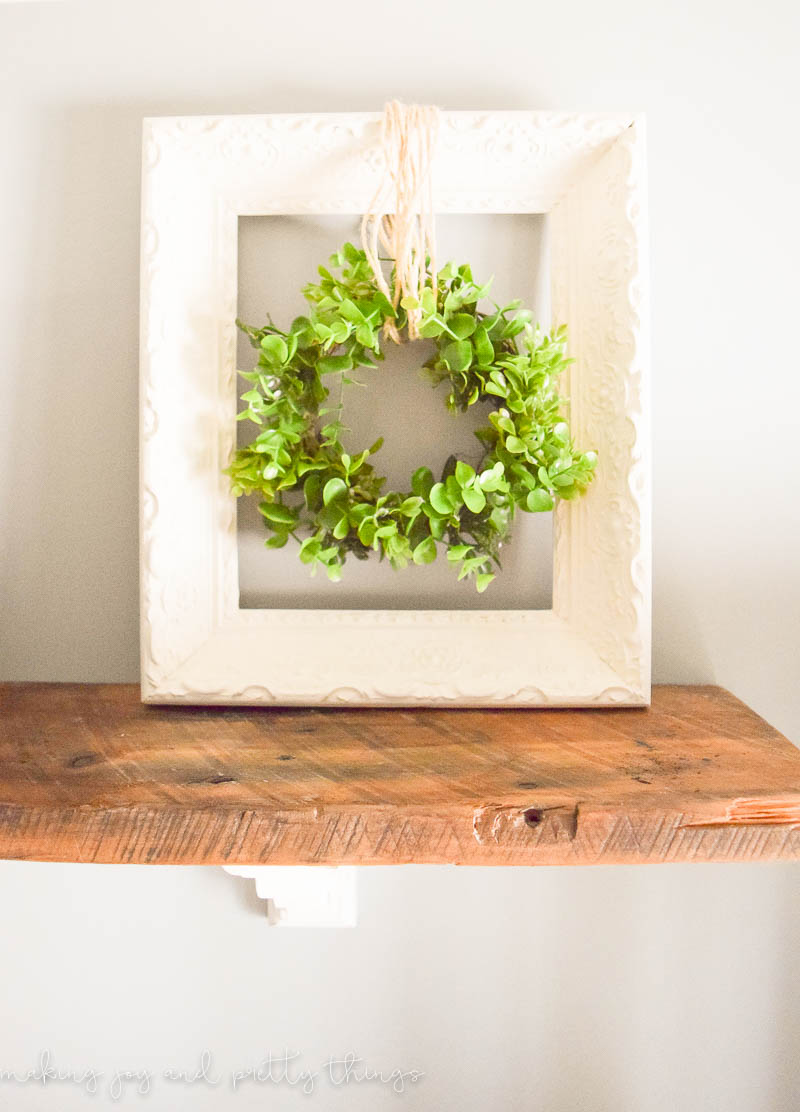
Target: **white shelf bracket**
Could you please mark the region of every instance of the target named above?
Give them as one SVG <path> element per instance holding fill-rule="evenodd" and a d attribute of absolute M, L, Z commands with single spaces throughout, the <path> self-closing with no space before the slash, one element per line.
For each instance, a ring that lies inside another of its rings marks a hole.
<path fill-rule="evenodd" d="M 271 926 L 316 927 L 336 928 L 357 926 L 356 866 L 222 866 L 229 874 L 254 880 L 258 897 L 265 901 L 268 921 Z"/>

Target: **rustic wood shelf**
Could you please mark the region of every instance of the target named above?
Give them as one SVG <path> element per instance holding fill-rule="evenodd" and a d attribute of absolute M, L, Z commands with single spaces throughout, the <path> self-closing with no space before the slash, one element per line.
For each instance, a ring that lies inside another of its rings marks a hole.
<path fill-rule="evenodd" d="M 0 684 L 0 857 L 48 861 L 206 864 L 364 864 L 443 863 L 514 865 L 789 859 L 800 857 L 800 751 L 728 692 L 716 687 L 655 687 L 651 709 L 554 710 L 234 709 L 143 706 L 133 685 Z"/>

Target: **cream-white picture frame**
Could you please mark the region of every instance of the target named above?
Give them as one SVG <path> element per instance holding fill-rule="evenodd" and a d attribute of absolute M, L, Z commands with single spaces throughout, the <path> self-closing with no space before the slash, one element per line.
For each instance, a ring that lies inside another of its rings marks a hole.
<path fill-rule="evenodd" d="M 598 451 L 597 475 L 585 497 L 555 507 L 553 597 L 551 610 L 355 610 L 241 609 L 239 602 L 236 499 L 223 472 L 235 447 L 237 398 L 236 336 L 238 219 L 240 215 L 362 213 L 374 192 L 381 172 L 380 113 L 163 118 L 144 120 L 141 294 L 141 698 L 154 703 L 446 706 L 647 705 L 650 692 L 650 524 L 646 208 L 643 120 L 633 115 L 589 115 L 540 112 L 443 112 L 434 179 L 434 208 L 441 213 L 548 213 L 550 226 L 552 319 L 569 324 L 572 364 L 563 383 L 574 438 Z"/>

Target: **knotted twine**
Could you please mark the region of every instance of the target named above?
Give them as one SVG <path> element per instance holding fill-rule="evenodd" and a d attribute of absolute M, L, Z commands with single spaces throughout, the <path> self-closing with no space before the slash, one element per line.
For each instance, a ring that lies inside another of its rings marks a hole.
<path fill-rule="evenodd" d="M 362 218 L 361 235 L 362 246 L 378 287 L 397 309 L 404 298 L 420 300 L 424 287 L 429 286 L 436 291 L 436 262 L 432 175 L 432 165 L 439 134 L 439 109 L 433 106 L 405 105 L 395 100 L 385 104 L 381 130 L 381 139 L 385 160 L 385 170 L 380 184 Z M 394 261 L 394 283 L 391 291 L 383 274 L 379 257 L 379 244 Z M 421 310 L 413 305 L 407 309 L 408 339 L 418 339 Z M 384 333 L 396 343 L 401 343 L 401 337 L 394 321 L 390 317 L 384 323 Z"/>

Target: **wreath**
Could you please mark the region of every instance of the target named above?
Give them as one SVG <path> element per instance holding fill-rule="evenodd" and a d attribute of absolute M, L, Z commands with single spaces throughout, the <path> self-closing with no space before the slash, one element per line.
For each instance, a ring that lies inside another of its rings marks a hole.
<path fill-rule="evenodd" d="M 299 543 L 299 558 L 313 570 L 323 567 L 331 580 L 339 580 L 348 554 L 365 560 L 375 551 L 397 568 L 432 563 L 442 547 L 460 579 L 471 578 L 480 593 L 492 582 L 517 509 L 532 513 L 551 511 L 556 499 L 572 499 L 585 491 L 596 467 L 596 453 L 574 448 L 557 386 L 558 374 L 566 365 L 566 325 L 546 335 L 531 323 L 531 315 L 517 300 L 486 313 L 477 309 L 490 287 L 475 283 L 469 265 L 448 264 L 437 273 L 436 288 L 424 287 L 419 299 L 406 296 L 396 306 L 380 289 L 364 252 L 347 242 L 330 260 L 331 268 L 319 267 L 320 281 L 302 289 L 311 309 L 283 332 L 271 323 L 255 328 L 236 320 L 259 353 L 256 369 L 240 374 L 250 384 L 239 417 L 260 428 L 252 443 L 236 451 L 227 472 L 236 496 L 258 493 L 270 549 L 283 547 L 291 537 Z M 485 399 L 493 402 L 488 425 L 474 433 L 484 450 L 473 463 L 450 456 L 438 481 L 426 465 L 412 473 L 409 492 L 386 492 L 371 460 L 383 443 L 382 437 L 354 455 L 342 447 L 342 391 L 354 370 L 383 360 L 386 335 L 401 336 L 413 311 L 419 336 L 436 341 L 436 351 L 422 368 L 433 384 L 448 382 L 447 407 L 456 414 Z"/>

